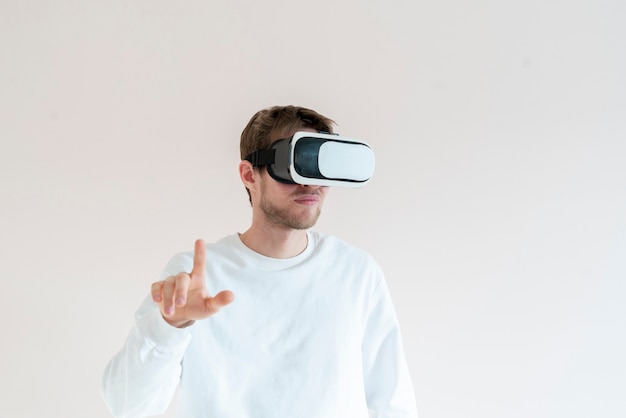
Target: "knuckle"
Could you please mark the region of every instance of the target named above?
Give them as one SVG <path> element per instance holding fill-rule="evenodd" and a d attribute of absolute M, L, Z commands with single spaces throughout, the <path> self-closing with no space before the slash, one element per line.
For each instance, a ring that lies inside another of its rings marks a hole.
<path fill-rule="evenodd" d="M 163 281 L 159 281 L 159 282 L 152 283 L 151 288 L 151 294 L 153 298 L 153 300 L 158 301 L 160 301 L 162 293 L 163 293 Z"/>
<path fill-rule="evenodd" d="M 176 288 L 185 287 L 189 281 L 189 277 L 191 277 L 186 273 L 180 273 L 175 277 Z"/>

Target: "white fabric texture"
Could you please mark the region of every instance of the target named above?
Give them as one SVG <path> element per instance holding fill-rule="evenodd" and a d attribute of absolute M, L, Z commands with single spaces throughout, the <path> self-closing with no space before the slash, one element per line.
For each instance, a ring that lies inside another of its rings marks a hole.
<path fill-rule="evenodd" d="M 110 361 L 103 376 L 102 394 L 113 415 L 117 417 L 145 417 L 164 413 L 180 385 L 177 416 L 188 418 L 284 418 L 289 417 L 310 418 L 413 418 L 417 417 L 414 391 L 405 360 L 400 332 L 390 295 L 381 269 L 372 257 L 334 237 L 308 231 L 308 247 L 301 255 L 287 259 L 268 258 L 248 249 L 235 234 L 207 246 L 207 285 L 212 294 L 231 289 L 236 299 L 215 315 L 183 329 L 173 328 L 164 320 L 149 296 L 136 313 L 136 323 L 123 347 Z M 177 254 L 167 265 L 162 278 L 183 271 L 192 271 L 193 252 Z"/>

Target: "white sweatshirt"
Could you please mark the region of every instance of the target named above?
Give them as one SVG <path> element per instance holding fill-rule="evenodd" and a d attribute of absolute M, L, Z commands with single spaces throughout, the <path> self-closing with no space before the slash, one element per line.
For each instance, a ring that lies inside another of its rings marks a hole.
<path fill-rule="evenodd" d="M 149 296 L 136 313 L 136 323 L 121 351 L 112 358 L 103 375 L 102 394 L 113 415 L 117 417 L 145 417 L 165 412 L 179 384 L 178 416 L 193 418 L 364 418 L 371 417 L 384 418 L 417 417 L 414 391 L 405 361 L 400 332 L 391 299 L 380 266 L 368 255 L 334 237 L 308 232 L 309 244 L 303 254 L 287 259 L 268 258 L 248 249 L 235 234 L 207 246 L 207 285 L 212 295 L 222 290 L 232 290 L 236 299 L 214 316 L 183 329 L 174 328 L 165 322 Z M 193 268 L 193 253 L 189 252 L 174 256 L 162 274 L 163 278 Z"/>

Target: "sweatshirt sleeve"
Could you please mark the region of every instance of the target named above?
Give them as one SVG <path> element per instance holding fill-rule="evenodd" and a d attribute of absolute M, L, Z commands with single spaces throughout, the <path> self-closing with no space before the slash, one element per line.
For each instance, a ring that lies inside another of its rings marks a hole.
<path fill-rule="evenodd" d="M 369 312 L 363 340 L 363 365 L 365 384 L 365 391 L 370 417 L 381 418 L 417 418 L 417 410 L 414 390 L 406 362 L 399 325 L 387 285 L 383 277 L 373 291 L 369 305 Z"/>
<path fill-rule="evenodd" d="M 163 318 L 157 306 L 148 295 L 135 314 L 135 323 L 120 351 L 116 353 L 105 368 L 101 385 L 101 393 L 112 415 L 117 418 L 134 418 L 162 414 L 170 404 L 181 377 L 183 355 L 191 340 L 193 326 L 180 329 L 169 325 Z M 187 254 L 179 254 L 170 261 L 161 275 L 162 279 L 170 275 L 188 269 L 193 259 Z"/>
<path fill-rule="evenodd" d="M 181 375 L 183 354 L 191 339 L 190 328 L 179 329 L 171 326 L 163 319 L 157 306 L 148 297 L 137 312 L 135 318 L 135 325 L 131 330 L 123 347 L 110 361 L 105 369 L 102 381 L 101 393 L 112 415 L 118 418 L 142 417 L 161 414 L 166 410 L 172 399 Z"/>

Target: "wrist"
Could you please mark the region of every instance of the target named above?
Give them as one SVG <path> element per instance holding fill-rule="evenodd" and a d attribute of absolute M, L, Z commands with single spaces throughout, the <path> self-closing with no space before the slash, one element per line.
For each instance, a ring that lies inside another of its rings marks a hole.
<path fill-rule="evenodd" d="M 164 320 L 170 325 L 177 328 L 185 328 L 192 325 L 195 321 L 193 320 L 176 320 L 169 318 L 168 318 L 163 315 L 162 315 Z"/>

